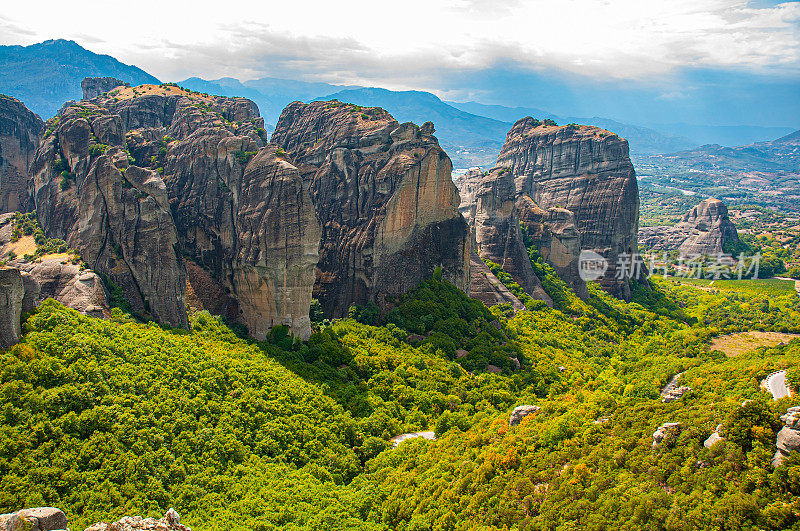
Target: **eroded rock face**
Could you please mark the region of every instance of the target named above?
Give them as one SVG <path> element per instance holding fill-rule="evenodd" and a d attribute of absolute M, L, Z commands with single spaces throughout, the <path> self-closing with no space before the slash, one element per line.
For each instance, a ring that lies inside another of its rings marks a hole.
<path fill-rule="evenodd" d="M 0 348 L 7 348 L 19 342 L 21 335 L 21 315 L 24 292 L 23 280 L 20 271 L 15 268 L 4 267 L 0 269 Z"/>
<path fill-rule="evenodd" d="M 188 327 L 184 301 L 185 273 L 177 247 L 177 236 L 171 215 L 165 184 L 157 171 L 129 165 L 122 119 L 109 108 L 92 104 L 68 107 L 53 123 L 55 130 L 41 145 L 32 166 L 34 199 L 40 224 L 48 236 L 65 240 L 95 270 L 105 275 L 118 286 L 135 311 L 152 316 L 159 321 L 174 326 Z"/>
<path fill-rule="evenodd" d="M 655 448 L 659 446 L 670 434 L 674 434 L 678 432 L 681 428 L 681 422 L 666 422 L 659 426 L 653 434 L 653 438 L 652 447 Z"/>
<path fill-rule="evenodd" d="M 497 161 L 497 167 L 510 170 L 515 180 L 517 196 L 527 196 L 544 211 L 555 207 L 568 210 L 574 214 L 581 248 L 597 252 L 609 261 L 609 269 L 598 282 L 609 292 L 626 300 L 630 298 L 630 289 L 627 278 L 617 274 L 618 263 L 624 263 L 626 257 L 638 256 L 637 237 L 639 210 L 638 187 L 633 166 L 629 158 L 627 141 L 610 132 L 592 126 L 543 126 L 531 117 L 518 120 L 509 132 Z"/>
<path fill-rule="evenodd" d="M 459 210 L 464 217 L 468 220 L 471 213 L 471 209 L 475 202 L 475 194 L 480 187 L 485 174 L 480 168 L 471 168 L 466 173 L 459 176 L 453 181 L 458 190 L 461 200 Z"/>
<path fill-rule="evenodd" d="M 185 255 L 193 259 L 192 303 L 243 322 L 255 338 L 263 339 L 274 324 L 286 324 L 301 338 L 311 334 L 308 314 L 319 242 L 319 225 L 298 171 L 274 147 L 265 145 L 266 134 L 255 103 L 243 98 L 225 98 L 190 92 L 170 85 L 136 87 L 118 86 L 63 110 L 56 131 L 40 148 L 35 185 L 36 204 L 44 206 L 38 218 L 48 236 L 63 238 L 95 268 L 116 282 L 135 310 L 175 326 L 187 326 L 185 307 L 187 283 Z M 57 169 L 68 167 L 67 183 Z"/>
<path fill-rule="evenodd" d="M 581 250 L 581 237 L 573 212 L 564 208 L 552 207 L 546 211 L 540 207 L 527 195 L 522 195 L 517 199 L 515 207 L 519 218 L 531 243 L 539 252 L 544 260 L 552 266 L 556 272 L 573 290 L 579 297 L 585 300 L 589 296 L 585 281 L 581 278 L 579 268 L 579 261 Z"/>
<path fill-rule="evenodd" d="M 44 128 L 44 124 L 40 117 L 27 109 L 23 103 L 16 99 L 0 94 L 0 213 L 19 211 L 27 211 L 29 206 L 28 197 L 28 190 L 29 168 L 32 162 Z"/>
<path fill-rule="evenodd" d="M 726 205 L 718 199 L 710 198 L 704 200 L 685 214 L 680 222 L 673 226 L 644 227 L 639 230 L 639 241 L 649 248 L 660 251 L 679 250 L 681 256 L 704 255 L 718 255 L 723 253 L 723 247 L 726 243 L 739 241 L 738 235 L 735 225 L 731 222 Z"/>
<path fill-rule="evenodd" d="M 382 109 L 358 107 L 335 102 L 292 103 L 284 109 L 271 140 L 287 152 L 289 160 L 297 166 L 309 190 L 322 230 L 318 272 L 314 292 L 327 315 L 344 316 L 352 303 L 363 304 L 373 300 L 382 305 L 387 297 L 401 296 L 441 267 L 444 278 L 467 293 L 469 285 L 469 239 L 467 225 L 458 210 L 460 198 L 451 178 L 452 164 L 433 135 L 433 125 L 428 122 L 419 127 L 411 123 L 400 124 Z"/>
<path fill-rule="evenodd" d="M 474 194 L 474 202 L 469 219 L 472 228 L 475 250 L 482 259 L 498 263 L 531 296 L 552 305 L 552 301 L 543 290 L 541 283 L 534 271 L 525 245 L 520 227 L 519 215 L 515 206 L 515 188 L 513 176 L 507 169 L 499 169 L 491 172 L 484 176 Z"/>
<path fill-rule="evenodd" d="M 491 306 L 504 303 L 509 303 L 516 312 L 526 308 L 519 299 L 512 293 L 508 289 L 491 271 L 474 251 L 471 254 L 470 272 L 471 278 L 469 296 L 482 302 L 487 306 Z"/>
<path fill-rule="evenodd" d="M 119 86 L 127 85 L 121 80 L 111 77 L 87 77 L 82 80 L 81 85 L 84 100 L 90 100 Z"/>
<path fill-rule="evenodd" d="M 777 467 L 781 465 L 784 459 L 792 453 L 800 449 L 800 406 L 796 406 L 788 409 L 786 414 L 780 417 L 784 424 L 783 428 L 778 433 L 776 439 L 776 444 L 777 450 L 772 460 L 772 465 Z"/>

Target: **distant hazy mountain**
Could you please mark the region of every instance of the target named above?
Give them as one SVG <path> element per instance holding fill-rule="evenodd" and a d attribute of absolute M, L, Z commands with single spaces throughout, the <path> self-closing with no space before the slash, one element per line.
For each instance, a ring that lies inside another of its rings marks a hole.
<path fill-rule="evenodd" d="M 594 117 L 590 118 L 574 117 L 562 117 L 541 109 L 526 107 L 509 107 L 498 105 L 486 105 L 475 102 L 458 103 L 454 102 L 446 102 L 458 109 L 512 123 L 527 116 L 532 116 L 540 119 L 549 118 L 560 124 L 577 123 L 597 126 L 613 132 L 628 140 L 631 151 L 640 154 L 652 154 L 672 152 L 691 148 L 700 144 L 692 139 L 663 133 L 650 128 L 623 123 L 608 118 Z"/>
<path fill-rule="evenodd" d="M 651 161 L 669 165 L 674 169 L 689 169 L 713 172 L 747 172 L 751 171 L 768 172 L 800 172 L 800 131 L 796 131 L 790 134 L 774 140 L 733 147 L 727 147 L 716 144 L 706 145 L 690 150 L 651 157 Z"/>
<path fill-rule="evenodd" d="M 318 99 L 326 100 L 333 99 L 365 106 L 378 106 L 388 110 L 399 122 L 412 121 L 419 125 L 427 121 L 432 121 L 436 128 L 436 136 L 453 161 L 454 167 L 489 166 L 494 164 L 498 153 L 512 124 L 507 122 L 466 112 L 444 102 L 431 93 L 419 91 L 394 91 L 378 88 L 365 88 L 361 89 L 341 91 Z"/>
<path fill-rule="evenodd" d="M 137 67 L 126 65 L 107 55 L 99 55 L 85 49 L 73 41 L 59 39 L 45 41 L 41 43 L 28 46 L 0 46 L 0 92 L 18 98 L 32 110 L 46 119 L 54 115 L 65 101 L 81 99 L 82 95 L 80 84 L 84 77 L 98 77 L 111 76 L 136 85 L 146 83 L 159 83 L 158 79 Z"/>
<path fill-rule="evenodd" d="M 696 145 L 713 144 L 719 144 L 725 146 L 741 146 L 759 142 L 765 142 L 791 133 L 795 129 L 790 127 L 769 127 L 745 125 L 726 126 L 697 125 L 681 123 L 671 124 L 647 124 L 652 128 L 665 133 L 687 137 L 697 141 Z"/>
<path fill-rule="evenodd" d="M 195 77 L 178 82 L 179 85 L 192 90 L 225 96 L 237 96 L 249 98 L 257 104 L 261 115 L 272 129 L 276 123 L 284 107 L 294 101 L 309 101 L 329 93 L 351 88 L 361 88 L 356 86 L 346 86 L 272 78 L 265 78 L 243 82 L 233 78 L 223 78 L 210 81 Z"/>

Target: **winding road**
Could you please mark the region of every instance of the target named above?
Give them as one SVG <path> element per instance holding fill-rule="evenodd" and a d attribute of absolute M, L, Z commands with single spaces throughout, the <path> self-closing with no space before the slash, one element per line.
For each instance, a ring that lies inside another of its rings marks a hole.
<path fill-rule="evenodd" d="M 786 377 L 787 371 L 783 370 L 770 374 L 762 383 L 771 393 L 775 401 L 776 400 L 786 397 L 792 396 L 791 392 L 786 383 Z"/>

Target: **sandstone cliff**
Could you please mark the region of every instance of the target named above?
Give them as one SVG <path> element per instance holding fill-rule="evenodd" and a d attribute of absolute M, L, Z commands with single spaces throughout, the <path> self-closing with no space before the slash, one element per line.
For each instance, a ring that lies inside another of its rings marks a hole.
<path fill-rule="evenodd" d="M 649 248 L 659 251 L 679 250 L 681 256 L 704 255 L 717 255 L 723 253 L 723 246 L 728 243 L 739 241 L 738 235 L 735 225 L 731 222 L 726 205 L 718 199 L 710 198 L 704 200 L 685 214 L 680 222 L 673 226 L 644 227 L 639 230 L 639 241 Z"/>
<path fill-rule="evenodd" d="M 459 211 L 469 222 L 472 206 L 475 202 L 475 194 L 479 188 L 485 174 L 480 168 L 471 168 L 464 174 L 458 176 L 454 181 L 459 193 L 461 200 L 459 207 Z"/>
<path fill-rule="evenodd" d="M 632 256 L 638 256 L 637 239 L 639 209 L 638 188 L 633 166 L 629 158 L 627 142 L 613 133 L 591 126 L 545 126 L 529 117 L 517 121 L 509 132 L 497 161 L 497 167 L 509 169 L 515 179 L 517 197 L 527 196 L 544 211 L 555 208 L 568 210 L 573 214 L 582 249 L 594 250 L 609 261 L 609 269 L 598 282 L 612 294 L 626 299 L 630 299 L 630 288 L 624 271 L 618 269 L 618 263 L 630 262 Z M 572 220 L 564 212 L 553 214 L 566 231 Z"/>
<path fill-rule="evenodd" d="M 315 294 L 328 315 L 345 316 L 350 305 L 376 301 L 383 306 L 387 299 L 404 294 L 441 267 L 445 279 L 467 292 L 469 287 L 469 239 L 467 225 L 458 210 L 460 198 L 451 178 L 452 164 L 433 135 L 433 125 L 429 122 L 420 127 L 410 123 L 400 124 L 382 109 L 360 107 L 334 101 L 305 104 L 296 101 L 284 109 L 271 140 L 283 149 L 302 174 L 322 227 L 322 237 Z"/>
<path fill-rule="evenodd" d="M 44 124 L 39 116 L 28 110 L 22 102 L 8 96 L 0 95 L 0 213 L 19 211 L 25 211 L 28 207 L 27 195 L 28 179 L 28 171 L 34 156 L 44 128 Z"/>
<path fill-rule="evenodd" d="M 0 271 L 0 348 L 7 348 L 19 342 L 21 335 L 21 316 L 24 293 L 23 279 L 18 269 L 3 267 Z"/>

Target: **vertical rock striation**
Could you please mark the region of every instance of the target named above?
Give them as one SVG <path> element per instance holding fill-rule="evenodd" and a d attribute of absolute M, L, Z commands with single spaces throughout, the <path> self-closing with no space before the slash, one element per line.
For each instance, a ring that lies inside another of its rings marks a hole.
<path fill-rule="evenodd" d="M 598 281 L 607 291 L 626 300 L 630 298 L 630 288 L 625 273 L 618 265 L 638 256 L 637 237 L 639 210 L 638 187 L 633 166 L 629 158 L 627 141 L 610 132 L 592 126 L 545 126 L 529 117 L 517 121 L 509 132 L 497 161 L 497 166 L 510 170 L 515 179 L 517 196 L 527 196 L 544 211 L 554 208 L 566 209 L 573 213 L 582 249 L 594 250 L 609 261 L 609 271 Z"/>
<path fill-rule="evenodd" d="M 44 124 L 40 117 L 32 112 L 19 100 L 0 94 L 0 213 L 28 210 L 28 192 L 29 168 L 34 158 L 39 141 L 44 129 Z"/>
<path fill-rule="evenodd" d="M 449 158 L 439 146 L 429 122 L 420 127 L 410 123 L 400 124 L 382 109 L 360 107 L 334 102 L 291 103 L 282 113 L 272 138 L 298 168 L 308 188 L 322 228 L 322 237 L 315 293 L 328 315 L 344 316 L 352 303 L 377 302 L 383 306 L 387 298 L 403 295 L 438 268 L 442 268 L 444 278 L 466 292 L 469 287 L 469 241 L 467 225 L 458 210 L 460 198 L 451 178 L 452 165 Z"/>
<path fill-rule="evenodd" d="M 298 169 L 287 162 L 277 148 L 266 144 L 266 133 L 254 102 L 241 98 L 224 98 L 188 91 L 172 85 L 146 85 L 137 87 L 119 86 L 94 95 L 94 99 L 65 107 L 52 123 L 53 133 L 42 142 L 35 164 L 34 195 L 40 222 L 48 236 L 62 238 L 81 253 L 91 266 L 116 283 L 135 310 L 174 326 L 188 326 L 185 308 L 187 285 L 191 287 L 191 301 L 245 324 L 253 336 L 262 340 L 275 324 L 285 324 L 301 337 L 310 336 L 309 310 L 321 229 Z M 191 263 L 187 280 L 186 258 Z"/>
<path fill-rule="evenodd" d="M 22 306 L 25 292 L 22 275 L 18 269 L 3 267 L 0 271 L 0 348 L 7 348 L 19 342 L 21 335 L 21 318 Z"/>

